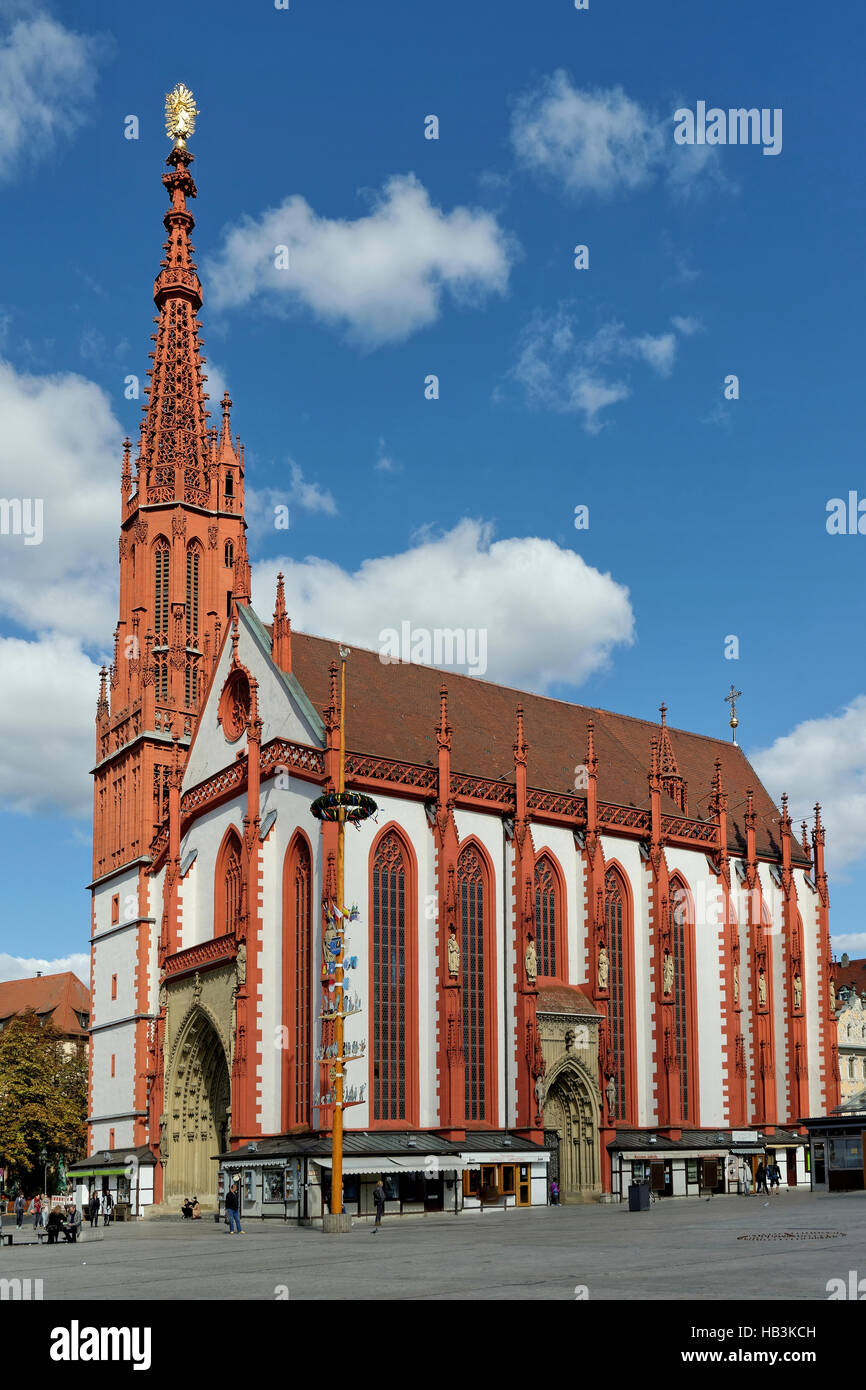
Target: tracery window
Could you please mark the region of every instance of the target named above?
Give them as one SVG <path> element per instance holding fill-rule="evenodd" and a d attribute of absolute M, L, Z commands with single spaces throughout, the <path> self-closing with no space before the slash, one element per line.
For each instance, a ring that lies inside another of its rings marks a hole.
<path fill-rule="evenodd" d="M 201 550 L 198 545 L 194 544 L 187 549 L 186 564 L 186 628 L 188 645 L 196 646 L 199 630 L 199 586 L 201 559 Z"/>
<path fill-rule="evenodd" d="M 411 982 L 407 979 L 407 868 L 405 851 L 399 836 L 392 830 L 380 840 L 375 851 L 372 872 L 372 963 L 374 1120 L 395 1121 L 407 1119 L 407 1075 L 406 1071 L 408 991 Z"/>
<path fill-rule="evenodd" d="M 489 908 L 487 874 L 480 853 L 471 843 L 459 854 L 457 870 L 458 904 L 461 938 L 462 1008 L 465 1069 L 465 1115 L 467 1121 L 485 1121 L 489 1119 L 491 1078 L 488 1074 L 487 1044 L 492 1022 L 486 1015 L 486 971 L 494 963 L 486 961 L 485 918 Z"/>
<path fill-rule="evenodd" d="M 283 1018 L 289 1033 L 289 1045 L 286 1049 L 285 1066 L 288 1093 L 286 1106 L 287 1124 L 293 1127 L 311 1123 L 311 1077 L 312 1055 L 311 1012 L 312 964 L 312 867 L 309 847 L 302 835 L 297 835 L 289 848 L 285 866 L 283 909 L 284 986 L 283 995 Z"/>
<path fill-rule="evenodd" d="M 561 927 L 560 916 L 562 909 L 559 900 L 559 883 L 551 860 L 544 854 L 535 865 L 535 914 L 537 965 L 539 977 L 557 977 L 557 932 Z"/>
<path fill-rule="evenodd" d="M 605 917 L 609 962 L 609 978 L 608 1025 L 610 1046 L 613 1054 L 616 1089 L 613 1119 L 625 1119 L 627 1106 L 631 1104 L 627 1065 L 628 1013 L 630 993 L 627 976 L 627 962 L 628 958 L 626 932 L 630 929 L 627 921 L 625 888 L 620 873 L 611 867 L 605 875 Z"/>
<path fill-rule="evenodd" d="M 241 847 L 239 838 L 235 831 L 230 831 L 223 843 L 217 863 L 215 890 L 215 918 L 214 929 L 215 935 L 236 932 L 240 921 L 241 901 Z"/>
<path fill-rule="evenodd" d="M 156 646 L 167 644 L 169 628 L 170 559 L 170 550 L 167 540 L 159 537 L 154 546 L 154 630 L 156 637 Z"/>
<path fill-rule="evenodd" d="M 671 951 L 674 966 L 673 997 L 675 1055 L 679 1066 L 680 1094 L 680 1118 L 688 1121 L 694 1106 L 694 1093 L 696 1078 L 691 1075 L 691 1063 L 690 1030 L 694 1025 L 690 1015 L 689 990 L 691 964 L 689 959 L 691 899 L 683 883 L 675 879 L 671 884 L 672 906 L 670 911 L 671 929 Z"/>

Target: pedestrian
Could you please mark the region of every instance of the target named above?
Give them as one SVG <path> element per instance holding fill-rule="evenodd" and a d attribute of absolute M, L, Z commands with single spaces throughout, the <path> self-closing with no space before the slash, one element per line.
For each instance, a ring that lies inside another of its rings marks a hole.
<path fill-rule="evenodd" d="M 112 1219 L 113 1209 L 113 1200 L 109 1191 L 105 1191 L 102 1196 L 101 1207 L 101 1211 L 103 1218 L 103 1227 L 107 1227 Z"/>
<path fill-rule="evenodd" d="M 21 1228 L 25 1209 L 25 1202 L 22 1194 L 19 1193 L 15 1200 L 14 1207 L 17 1228 Z"/>
<path fill-rule="evenodd" d="M 373 1193 L 373 1199 L 375 1207 L 375 1219 L 373 1229 L 374 1234 L 380 1232 L 386 1197 L 381 1177 L 378 1181 Z"/>
<path fill-rule="evenodd" d="M 226 1211 L 228 1220 L 230 1234 L 234 1233 L 236 1228 L 238 1234 L 244 1233 L 240 1224 L 239 1207 L 240 1203 L 237 1182 L 233 1182 L 225 1200 Z"/>
<path fill-rule="evenodd" d="M 34 1198 L 32 1207 L 33 1219 L 33 1227 L 35 1231 L 41 1225 L 42 1202 L 40 1196 L 37 1194 Z"/>
<path fill-rule="evenodd" d="M 89 1207 L 89 1216 L 91 1228 L 96 1224 L 98 1227 L 98 1219 L 100 1208 L 100 1198 L 95 1188 L 94 1188 Z"/>
<path fill-rule="evenodd" d="M 780 1189 L 781 1179 L 781 1172 L 778 1164 L 775 1160 L 770 1170 L 770 1180 L 772 1189 L 775 1193 Z"/>
<path fill-rule="evenodd" d="M 762 1161 L 758 1166 L 755 1174 L 756 1188 L 756 1195 L 762 1192 L 769 1194 L 767 1183 L 767 1169 Z"/>
<path fill-rule="evenodd" d="M 560 1191 L 559 1186 L 555 1179 L 550 1182 L 550 1189 L 551 1205 L 559 1205 L 560 1197 Z"/>

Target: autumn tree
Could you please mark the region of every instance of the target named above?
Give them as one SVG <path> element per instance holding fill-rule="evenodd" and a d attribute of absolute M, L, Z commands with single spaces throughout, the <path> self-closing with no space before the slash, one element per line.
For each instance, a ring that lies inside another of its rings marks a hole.
<path fill-rule="evenodd" d="M 87 1057 L 77 1049 L 72 1053 L 51 1021 L 42 1022 L 32 1008 L 12 1018 L 0 1035 L 0 1164 L 7 1169 L 7 1191 L 16 1182 L 26 1192 L 42 1190 L 43 1176 L 40 1153 L 44 1149 L 53 1161 L 62 1152 L 69 1162 L 82 1155 L 86 1142 L 87 1088 Z"/>

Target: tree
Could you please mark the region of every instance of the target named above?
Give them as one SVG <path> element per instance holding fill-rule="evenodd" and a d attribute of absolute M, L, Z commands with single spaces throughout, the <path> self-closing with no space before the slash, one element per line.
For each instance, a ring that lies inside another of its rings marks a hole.
<path fill-rule="evenodd" d="M 15 1180 L 25 1190 L 41 1190 L 43 1183 L 40 1150 L 55 1155 L 62 1152 L 71 1161 L 83 1153 L 86 1142 L 87 1088 L 87 1058 L 77 1050 L 70 1054 L 62 1036 L 50 1021 L 43 1024 L 32 1008 L 12 1018 L 0 1035 L 0 1162 L 8 1169 L 7 1190 Z"/>

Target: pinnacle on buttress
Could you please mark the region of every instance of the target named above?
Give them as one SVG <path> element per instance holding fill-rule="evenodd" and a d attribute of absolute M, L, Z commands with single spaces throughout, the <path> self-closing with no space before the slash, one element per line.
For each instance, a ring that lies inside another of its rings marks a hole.
<path fill-rule="evenodd" d="M 286 673 L 291 673 L 291 625 L 286 611 L 283 574 L 279 573 L 277 579 L 276 604 L 273 617 L 272 658 L 277 666 Z"/>
<path fill-rule="evenodd" d="M 234 580 L 232 592 L 232 600 L 249 604 L 251 600 L 251 572 L 249 559 L 246 546 L 245 531 L 241 531 L 235 556 L 234 571 Z"/>

